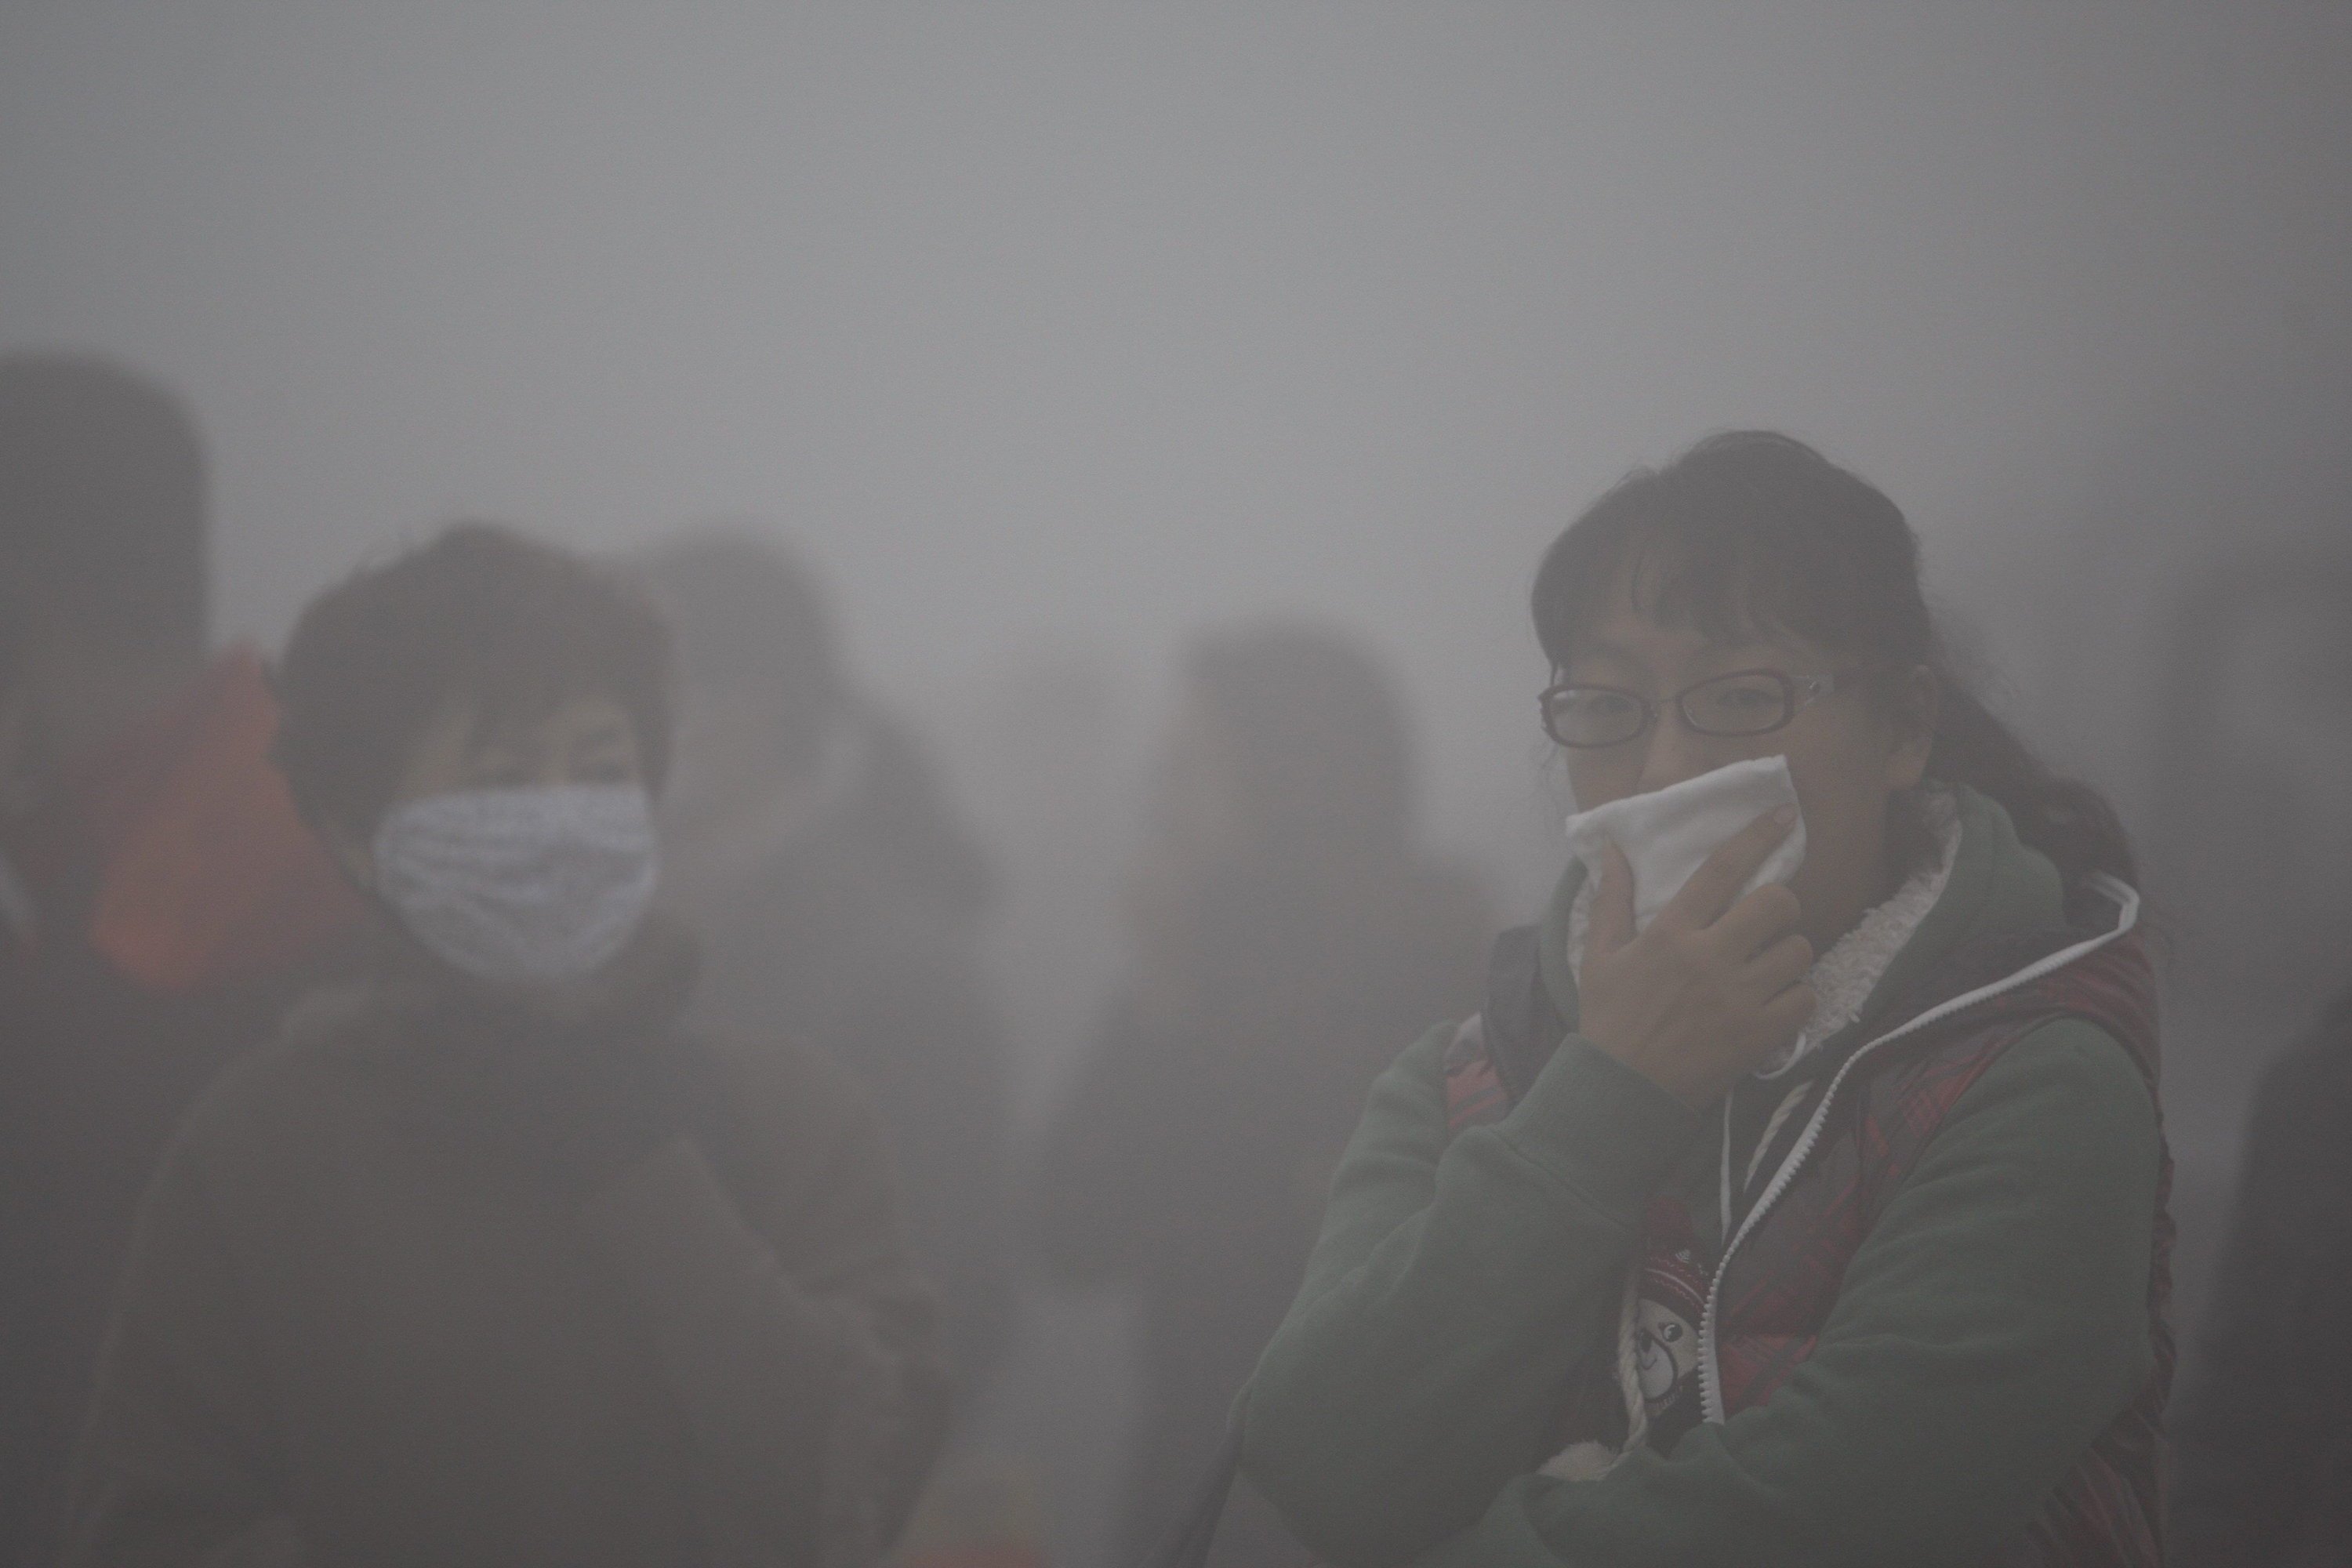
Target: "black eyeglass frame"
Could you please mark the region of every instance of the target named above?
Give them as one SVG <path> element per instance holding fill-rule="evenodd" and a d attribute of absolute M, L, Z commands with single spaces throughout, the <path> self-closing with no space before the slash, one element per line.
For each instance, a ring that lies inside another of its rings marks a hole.
<path fill-rule="evenodd" d="M 1788 726 L 1805 707 L 1841 689 L 1837 674 L 1796 678 L 1776 669 L 1757 668 L 1730 671 L 1696 682 L 1665 699 L 1653 701 L 1623 688 L 1588 682 L 1556 682 L 1538 694 L 1539 710 L 1545 732 L 1555 743 L 1566 749 L 1593 751 L 1626 744 L 1650 732 L 1665 707 L 1672 704 L 1685 726 L 1696 734 L 1720 739 L 1747 739 L 1775 732 Z M 1768 679 L 1781 687 L 1784 714 L 1775 722 L 1759 730 L 1714 731 L 1694 721 L 1684 701 L 1695 691 L 1724 681 L 1757 678 Z M 1641 708 L 1641 724 L 1622 737 L 1604 742 L 1569 741 L 1554 728 L 1553 701 L 1558 695 L 1572 690 L 1606 692 L 1628 699 Z"/>

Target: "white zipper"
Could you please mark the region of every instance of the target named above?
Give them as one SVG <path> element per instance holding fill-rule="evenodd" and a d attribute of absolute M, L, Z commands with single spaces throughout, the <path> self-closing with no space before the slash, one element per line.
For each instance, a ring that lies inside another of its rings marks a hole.
<path fill-rule="evenodd" d="M 1794 1145 L 1735 1233 L 1727 1240 L 1710 1281 L 1700 1328 L 1699 1367 L 1703 1418 L 1718 1425 L 1726 1419 L 1717 1348 L 1718 1316 L 1723 1283 L 1735 1254 L 1792 1182 L 1818 1142 L 1836 1094 L 1853 1068 L 1875 1050 L 1965 1009 L 2000 995 L 2057 970 L 2122 937 L 2135 927 L 2140 909 L 2140 895 L 2127 884 L 2103 873 L 2092 873 L 2087 881 L 2118 906 L 2116 923 L 2109 931 L 2053 952 L 2001 980 L 1945 1001 L 1857 1049 L 1834 1073 Z"/>

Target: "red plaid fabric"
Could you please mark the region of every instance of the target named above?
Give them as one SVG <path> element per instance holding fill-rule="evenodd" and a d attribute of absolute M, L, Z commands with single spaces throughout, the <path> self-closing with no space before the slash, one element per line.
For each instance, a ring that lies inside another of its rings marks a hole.
<path fill-rule="evenodd" d="M 1834 1305 L 1846 1268 L 1954 1105 L 2010 1046 L 2042 1025 L 2065 1016 L 2085 1019 L 2123 1044 L 2154 1090 L 2159 1076 L 2154 977 L 2139 940 L 2128 936 L 2014 992 L 1968 1009 L 1861 1064 L 1849 1078 L 1808 1163 L 1742 1246 L 1722 1283 L 1718 1353 L 1727 1412 L 1753 1407 L 1770 1398 L 1811 1352 Z M 2168 1211 L 2172 1163 L 2167 1149 L 2161 1162 L 2147 1304 L 2156 1365 L 2139 1395 L 2103 1433 L 2021 1534 L 1996 1559 L 2002 1568 L 2064 1564 L 2072 1568 L 2159 1568 L 2161 1559 L 2160 1429 L 2175 1358 L 2168 1313 L 2173 1226 Z M 1499 1119 L 1509 1103 L 1475 1026 L 1459 1035 L 1446 1062 L 1449 1119 L 1454 1131 Z M 1563 1440 L 1622 1441 L 1624 1425 L 1610 1367 L 1594 1368 L 1591 1387 L 1576 1391 Z M 1644 1237 L 1644 1268 L 1664 1268 L 1685 1241 L 1671 1232 Z"/>

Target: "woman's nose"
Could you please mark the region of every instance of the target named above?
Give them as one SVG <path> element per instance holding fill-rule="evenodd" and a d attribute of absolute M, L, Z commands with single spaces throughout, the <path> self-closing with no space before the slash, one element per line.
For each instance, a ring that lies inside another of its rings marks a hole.
<path fill-rule="evenodd" d="M 1641 742 L 1644 748 L 1638 793 L 1649 793 L 1710 772 L 1721 764 L 1720 742 L 1692 731 L 1671 703 L 1663 710 Z"/>

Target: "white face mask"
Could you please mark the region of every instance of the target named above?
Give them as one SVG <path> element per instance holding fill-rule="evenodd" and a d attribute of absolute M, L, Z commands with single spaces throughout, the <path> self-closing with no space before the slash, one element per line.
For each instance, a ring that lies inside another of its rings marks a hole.
<path fill-rule="evenodd" d="M 455 791 L 423 797 L 387 813 L 373 842 L 378 891 L 423 945 L 452 966 L 481 979 L 502 983 L 551 983 L 583 978 L 616 955 L 635 933 L 652 898 L 657 875 L 657 854 L 648 797 L 639 786 L 594 784 Z"/>
<path fill-rule="evenodd" d="M 1605 844 L 1614 841 L 1624 853 L 1633 871 L 1635 929 L 1643 931 L 1716 849 L 1767 811 L 1798 803 L 1785 757 L 1776 756 L 1737 763 L 1651 793 L 1631 796 L 1569 817 L 1567 829 L 1570 851 L 1596 885 L 1604 865 Z M 1801 865 L 1807 847 L 1801 816 L 1743 889 L 1741 896 L 1769 883 L 1786 883 Z"/>

